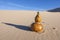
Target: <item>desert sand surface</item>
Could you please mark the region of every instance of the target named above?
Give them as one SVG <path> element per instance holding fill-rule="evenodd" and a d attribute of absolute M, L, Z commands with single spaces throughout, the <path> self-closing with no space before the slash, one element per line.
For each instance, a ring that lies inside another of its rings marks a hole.
<path fill-rule="evenodd" d="M 44 32 L 40 33 L 35 32 L 31 31 L 30 32 L 30 27 L 32 26 L 30 26 L 34 21 L 34 17 L 35 17 L 37 13 L 36 12 L 38 11 L 29 11 L 25 10 L 27 11 L 23 10 L 0 10 L 0 40 L 60 40 L 60 12 L 40 12 L 40 16 L 42 17 L 42 22 L 41 23 L 43 24 Z"/>

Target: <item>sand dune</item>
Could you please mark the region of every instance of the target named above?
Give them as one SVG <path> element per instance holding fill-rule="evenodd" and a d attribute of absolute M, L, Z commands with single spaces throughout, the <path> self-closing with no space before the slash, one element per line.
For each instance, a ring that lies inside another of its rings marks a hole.
<path fill-rule="evenodd" d="M 55 12 L 57 13 L 51 12 L 40 12 L 40 14 L 42 18 L 42 23 L 44 28 L 44 32 L 42 33 L 38 33 L 31 31 L 30 32 L 30 27 L 31 23 L 35 22 L 34 21 L 34 18 L 36 14 L 36 11 L 27 11 L 19 10 L 21 11 L 16 10 L 12 11 L 14 10 L 7 10 L 9 11 L 5 10 L 0 10 L 0 40 L 60 40 L 60 12 Z"/>

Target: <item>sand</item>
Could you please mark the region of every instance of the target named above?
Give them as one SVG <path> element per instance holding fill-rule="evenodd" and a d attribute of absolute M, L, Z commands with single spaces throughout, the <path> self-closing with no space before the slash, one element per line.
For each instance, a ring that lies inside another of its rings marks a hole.
<path fill-rule="evenodd" d="M 29 11 L 25 10 L 27 11 L 23 10 L 0 10 L 0 40 L 60 40 L 60 12 L 55 12 L 57 13 L 53 12 L 40 12 L 40 14 L 42 18 L 42 22 L 41 23 L 43 24 L 44 32 L 43 33 L 39 33 L 31 31 L 30 32 L 30 27 L 31 23 L 35 22 L 34 21 L 34 17 L 36 16 L 36 12 L 38 11 Z"/>

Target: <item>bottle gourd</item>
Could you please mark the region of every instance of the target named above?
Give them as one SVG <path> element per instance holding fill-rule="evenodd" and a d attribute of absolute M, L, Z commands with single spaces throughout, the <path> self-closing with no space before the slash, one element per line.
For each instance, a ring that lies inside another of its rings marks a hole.
<path fill-rule="evenodd" d="M 42 32 L 43 30 L 43 25 L 41 23 L 41 15 L 40 17 L 39 12 L 37 12 L 37 14 L 35 18 L 35 23 L 32 23 L 31 26 L 31 30 L 37 32 Z"/>

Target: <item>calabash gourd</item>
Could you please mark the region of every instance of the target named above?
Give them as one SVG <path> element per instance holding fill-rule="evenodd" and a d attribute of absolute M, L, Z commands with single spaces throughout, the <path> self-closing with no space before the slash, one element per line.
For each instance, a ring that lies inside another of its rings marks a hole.
<path fill-rule="evenodd" d="M 31 26 L 31 30 L 37 32 L 42 32 L 43 30 L 43 25 L 41 23 L 41 18 L 39 14 L 39 12 L 37 12 L 37 14 L 35 18 L 35 23 L 32 23 Z"/>

